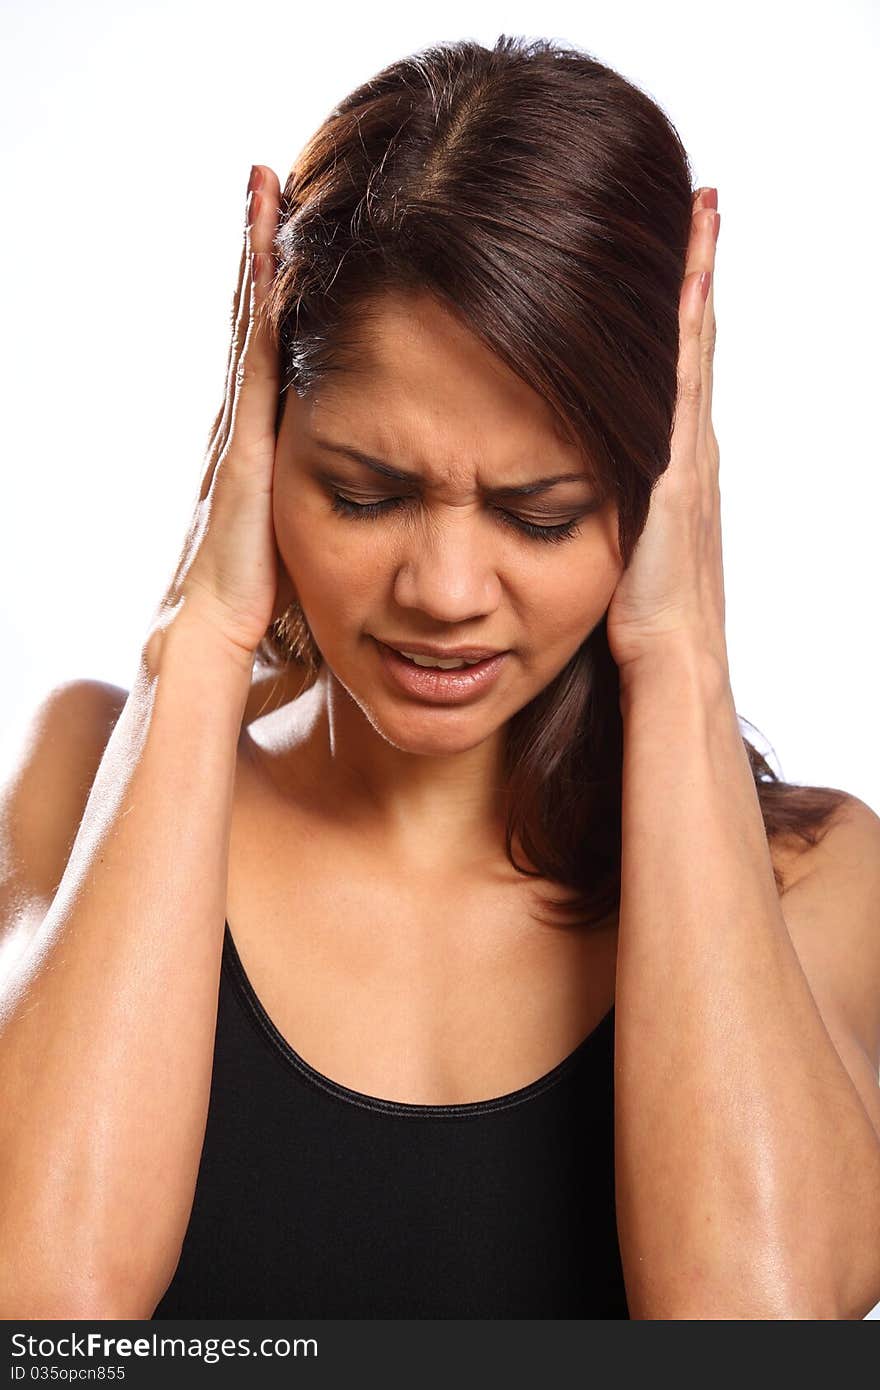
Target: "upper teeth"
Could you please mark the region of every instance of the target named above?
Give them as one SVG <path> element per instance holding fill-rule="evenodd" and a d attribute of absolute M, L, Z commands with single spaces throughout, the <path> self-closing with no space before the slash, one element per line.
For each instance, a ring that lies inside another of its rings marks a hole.
<path fill-rule="evenodd" d="M 442 669 L 454 669 L 475 664 L 480 660 L 468 661 L 461 659 L 455 659 L 443 660 L 419 654 L 404 652 L 400 653 L 419 666 L 438 667 Z"/>

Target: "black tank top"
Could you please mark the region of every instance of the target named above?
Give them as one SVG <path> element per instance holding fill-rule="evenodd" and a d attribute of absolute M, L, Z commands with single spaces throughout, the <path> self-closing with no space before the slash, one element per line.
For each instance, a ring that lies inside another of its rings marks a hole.
<path fill-rule="evenodd" d="M 227 924 L 224 939 L 209 1112 L 191 1216 L 176 1273 L 154 1313 L 154 1318 L 628 1318 L 615 1217 L 613 1131 L 614 1010 L 552 1071 L 525 1087 L 495 1099 L 455 1105 L 412 1104 L 374 1098 L 342 1086 L 317 1072 L 279 1035 L 244 972 Z"/>

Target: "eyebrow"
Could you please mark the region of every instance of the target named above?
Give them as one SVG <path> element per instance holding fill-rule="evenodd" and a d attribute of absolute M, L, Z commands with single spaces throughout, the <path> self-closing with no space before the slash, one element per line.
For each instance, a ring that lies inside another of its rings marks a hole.
<path fill-rule="evenodd" d="M 417 483 L 423 480 L 418 473 L 395 468 L 383 461 L 345 444 L 324 439 L 314 439 L 315 444 L 322 449 L 341 454 L 387 478 L 408 483 Z M 584 473 L 564 473 L 550 476 L 525 484 L 515 486 L 509 485 L 485 490 L 489 496 L 530 496 L 547 490 L 562 482 L 574 481 L 590 483 L 590 478 Z"/>

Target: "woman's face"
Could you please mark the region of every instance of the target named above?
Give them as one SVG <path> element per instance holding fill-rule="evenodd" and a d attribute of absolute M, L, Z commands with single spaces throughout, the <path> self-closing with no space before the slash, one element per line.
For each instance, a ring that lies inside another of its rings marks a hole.
<path fill-rule="evenodd" d="M 560 438 L 547 403 L 427 294 L 386 296 L 365 348 L 361 372 L 332 377 L 302 398 L 289 391 L 275 454 L 274 521 L 280 555 L 329 670 L 354 699 L 375 729 L 397 748 L 422 753 L 453 753 L 475 746 L 493 734 L 552 681 L 603 617 L 621 573 L 615 506 L 600 506 L 574 446 Z M 461 703 L 441 703 L 401 690 L 387 670 L 376 640 L 409 651 L 408 642 L 447 648 L 467 644 L 507 652 L 496 680 Z M 504 491 L 562 474 L 575 476 L 527 496 Z M 411 477 L 402 481 L 375 471 L 342 449 L 365 455 Z M 373 517 L 354 508 L 388 502 Z M 552 529 L 528 535 L 527 525 Z"/>

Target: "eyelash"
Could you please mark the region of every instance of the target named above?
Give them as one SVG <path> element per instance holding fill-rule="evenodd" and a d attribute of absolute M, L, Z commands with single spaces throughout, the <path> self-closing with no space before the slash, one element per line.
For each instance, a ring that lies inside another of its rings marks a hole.
<path fill-rule="evenodd" d="M 515 517 L 501 509 L 496 509 L 505 522 L 519 532 L 531 538 L 546 542 L 558 542 L 572 538 L 579 533 L 579 525 L 576 518 L 569 522 L 553 526 L 541 526 Z M 390 498 L 377 503 L 358 504 L 333 491 L 332 496 L 332 506 L 334 511 L 341 515 L 356 519 L 373 519 L 403 504 L 407 500 L 403 498 Z"/>

